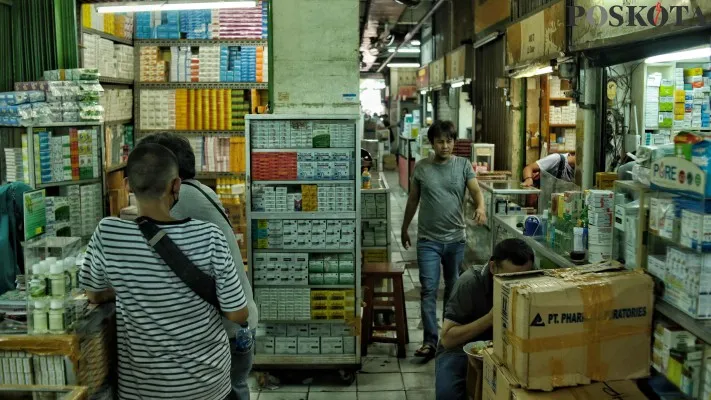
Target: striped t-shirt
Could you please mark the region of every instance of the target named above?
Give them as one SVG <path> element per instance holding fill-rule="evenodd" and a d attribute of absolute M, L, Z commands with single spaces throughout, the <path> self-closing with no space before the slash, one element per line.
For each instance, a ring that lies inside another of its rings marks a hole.
<path fill-rule="evenodd" d="M 99 291 L 113 287 L 116 295 L 118 352 L 119 360 L 119 399 L 188 399 L 223 400 L 230 392 L 230 357 L 228 340 L 217 311 L 186 286 L 147 243 L 135 222 L 106 217 L 100 223 L 90 241 L 81 274 L 82 287 L 90 291 Z M 156 222 L 196 266 L 215 279 L 217 295 L 223 312 L 236 311 L 246 306 L 246 301 L 226 239 L 217 226 L 208 222 L 187 219 L 173 222 Z"/>

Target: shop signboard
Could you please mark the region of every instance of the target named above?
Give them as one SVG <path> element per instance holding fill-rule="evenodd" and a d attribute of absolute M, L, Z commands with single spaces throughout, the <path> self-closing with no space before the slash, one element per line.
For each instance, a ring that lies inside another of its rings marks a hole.
<path fill-rule="evenodd" d="M 507 68 L 511 68 L 521 64 L 538 61 L 547 61 L 557 57 L 560 53 L 565 51 L 566 36 L 565 17 L 565 2 L 559 1 L 551 6 L 521 21 L 509 26 L 506 33 L 507 47 Z"/>
<path fill-rule="evenodd" d="M 424 89 L 428 89 L 429 87 L 429 66 L 424 66 L 417 71 L 416 83 L 418 91 L 419 90 Z"/>
<path fill-rule="evenodd" d="M 637 0 L 633 2 L 625 0 L 576 0 L 566 8 L 567 23 L 571 28 L 571 49 L 575 51 L 639 41 L 658 35 L 676 32 L 695 27 L 711 27 L 711 1 L 705 0 L 679 0 L 669 1 L 647 0 Z"/>
<path fill-rule="evenodd" d="M 467 47 L 465 45 L 458 48 L 446 55 L 446 67 L 447 71 L 446 75 L 447 77 L 447 81 L 461 81 L 465 79 L 466 69 L 466 53 Z"/>
<path fill-rule="evenodd" d="M 480 33 L 494 25 L 504 20 L 507 20 L 511 15 L 510 1 L 498 0 L 474 0 L 474 31 L 475 35 Z"/>
<path fill-rule="evenodd" d="M 706 174 L 694 163 L 683 158 L 677 157 L 665 157 L 652 162 L 651 175 L 651 187 L 654 189 L 666 190 L 688 195 L 699 198 L 711 197 L 711 193 L 707 193 L 706 186 Z"/>
<path fill-rule="evenodd" d="M 443 57 L 429 64 L 430 69 L 429 72 L 430 86 L 433 88 L 440 88 L 445 81 L 445 58 Z"/>

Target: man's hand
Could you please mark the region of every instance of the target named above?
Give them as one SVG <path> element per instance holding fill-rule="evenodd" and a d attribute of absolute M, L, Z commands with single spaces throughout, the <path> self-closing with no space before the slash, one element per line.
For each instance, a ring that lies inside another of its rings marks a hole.
<path fill-rule="evenodd" d="M 474 216 L 474 220 L 477 224 L 482 225 L 486 223 L 487 222 L 487 218 L 485 209 L 482 207 L 475 209 Z"/>
<path fill-rule="evenodd" d="M 523 180 L 522 185 L 524 187 L 532 187 L 534 186 L 534 182 L 532 177 L 530 177 Z"/>
<path fill-rule="evenodd" d="M 402 245 L 406 250 L 410 248 L 411 244 L 409 234 L 407 229 L 403 228 L 401 231 L 401 241 Z"/>

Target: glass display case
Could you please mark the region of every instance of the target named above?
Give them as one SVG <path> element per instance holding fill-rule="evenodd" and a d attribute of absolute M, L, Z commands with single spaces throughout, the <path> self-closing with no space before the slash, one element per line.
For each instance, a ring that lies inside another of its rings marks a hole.
<path fill-rule="evenodd" d="M 496 215 L 526 215 L 526 205 L 528 195 L 539 195 L 541 190 L 531 187 L 522 187 L 520 182 L 512 180 L 504 181 L 479 181 L 484 199 L 488 217 L 486 227 L 491 229 L 491 222 Z"/>
<path fill-rule="evenodd" d="M 652 193 L 649 188 L 633 181 L 618 181 L 614 181 L 614 210 L 612 250 L 612 259 L 619 261 L 629 269 L 640 268 L 647 269 L 647 242 L 646 238 L 647 228 L 647 221 L 649 214 L 649 200 Z"/>

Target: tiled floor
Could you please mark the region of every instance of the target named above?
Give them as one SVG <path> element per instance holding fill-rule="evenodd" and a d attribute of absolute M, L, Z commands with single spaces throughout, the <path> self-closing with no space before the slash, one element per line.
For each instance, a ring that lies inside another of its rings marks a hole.
<path fill-rule="evenodd" d="M 274 389 L 258 388 L 256 374 L 249 379 L 252 390 L 252 400 L 434 400 L 434 361 L 424 364 L 411 355 L 420 345 L 422 338 L 420 323 L 419 282 L 417 268 L 407 268 L 405 278 L 406 303 L 410 341 L 407 359 L 396 359 L 396 346 L 388 344 L 374 344 L 369 347 L 368 356 L 362 360 L 362 368 L 358 373 L 354 382 L 349 385 L 343 383 L 336 372 L 319 372 L 310 377 L 308 372 L 299 377 L 300 384 L 284 384 Z M 413 246 L 408 250 L 401 247 L 400 240 L 400 230 L 404 214 L 407 195 L 399 186 L 397 172 L 387 172 L 386 178 L 391 189 L 391 218 L 393 250 L 392 255 L 392 262 L 412 262 L 416 260 L 416 251 Z M 409 229 L 411 240 L 416 241 L 417 223 L 416 216 Z M 442 306 L 441 299 L 443 290 L 439 292 L 438 317 L 441 318 Z M 408 263 L 407 267 L 416 267 L 416 265 Z"/>

